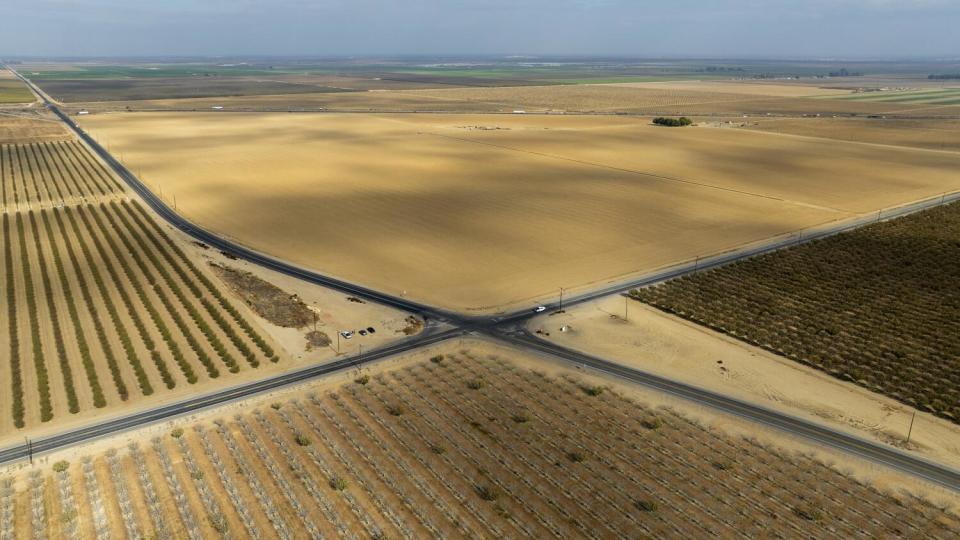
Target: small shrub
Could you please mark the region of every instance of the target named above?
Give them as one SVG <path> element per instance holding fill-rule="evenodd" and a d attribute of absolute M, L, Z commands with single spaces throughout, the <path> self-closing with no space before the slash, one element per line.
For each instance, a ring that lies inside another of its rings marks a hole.
<path fill-rule="evenodd" d="M 282 404 L 278 402 L 273 402 L 275 403 L 271 403 L 270 407 L 275 410 L 280 410 L 282 406 Z"/>
<path fill-rule="evenodd" d="M 369 383 L 370 379 L 369 375 L 365 374 L 355 379 L 354 382 L 361 385 L 365 385 Z"/>
<path fill-rule="evenodd" d="M 400 405 L 391 405 L 387 407 L 387 411 L 390 415 L 399 417 L 405 413 L 405 409 Z"/>
<path fill-rule="evenodd" d="M 584 387 L 583 390 L 587 395 L 592 396 L 598 396 L 602 394 L 605 389 L 601 386 L 590 386 L 588 387 Z"/>
<path fill-rule="evenodd" d="M 60 473 L 65 472 L 69 467 L 69 462 L 64 460 L 55 462 L 52 468 L 55 472 Z"/>
<path fill-rule="evenodd" d="M 529 422 L 530 418 L 526 413 L 516 413 L 511 417 L 514 422 L 520 424 Z"/>
<path fill-rule="evenodd" d="M 430 358 L 430 362 L 437 364 L 441 363 L 444 359 L 444 355 L 443 354 L 439 354 Z"/>
<path fill-rule="evenodd" d="M 337 491 L 344 491 L 347 487 L 347 483 L 345 479 L 340 476 L 335 476 L 329 480 L 329 484 L 331 488 Z"/>
<path fill-rule="evenodd" d="M 656 430 L 663 426 L 663 421 L 659 418 L 654 417 L 652 418 L 648 418 L 641 421 L 641 424 L 644 428 L 652 430 Z"/>
<path fill-rule="evenodd" d="M 586 456 L 583 452 L 577 451 L 572 451 L 567 454 L 568 459 L 572 462 L 576 463 L 580 463 L 586 461 Z"/>
<path fill-rule="evenodd" d="M 634 502 L 634 506 L 639 510 L 645 512 L 653 512 L 657 511 L 658 507 L 657 502 L 650 500 L 639 499 Z"/>
<path fill-rule="evenodd" d="M 478 495 L 482 500 L 487 501 L 495 501 L 499 497 L 499 493 L 494 487 L 486 485 L 479 485 L 475 487 L 475 488 Z"/>
<path fill-rule="evenodd" d="M 441 455 L 445 453 L 446 453 L 446 449 L 444 446 L 440 445 L 431 445 L 430 449 L 434 454 Z"/>
<path fill-rule="evenodd" d="M 171 431 L 171 436 L 174 438 L 178 439 L 182 437 L 185 431 L 181 428 L 176 428 Z"/>
<path fill-rule="evenodd" d="M 294 439 L 297 444 L 302 447 L 310 446 L 311 440 L 302 433 L 296 433 Z"/>
<path fill-rule="evenodd" d="M 819 521 L 822 515 L 820 510 L 816 508 L 808 507 L 798 507 L 793 507 L 793 513 L 802 519 L 810 521 Z"/>
<path fill-rule="evenodd" d="M 196 470 L 191 473 L 191 476 L 194 480 L 199 481 L 203 480 L 204 476 L 203 472 L 199 470 Z"/>
<path fill-rule="evenodd" d="M 712 466 L 718 470 L 732 470 L 733 466 L 732 462 L 724 460 L 719 460 L 712 462 Z"/>
<path fill-rule="evenodd" d="M 485 384 L 483 380 L 479 379 L 473 379 L 466 382 L 467 387 L 474 390 L 478 390 L 482 388 Z"/>

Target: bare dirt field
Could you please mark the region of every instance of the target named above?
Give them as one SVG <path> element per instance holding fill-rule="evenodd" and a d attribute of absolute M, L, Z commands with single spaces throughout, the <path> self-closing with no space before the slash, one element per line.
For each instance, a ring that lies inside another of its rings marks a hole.
<path fill-rule="evenodd" d="M 775 133 L 780 133 L 886 145 L 903 146 L 956 152 L 960 151 L 960 119 L 903 119 L 881 118 L 758 118 L 756 119 L 732 119 L 730 125 L 741 126 L 746 129 Z"/>
<path fill-rule="evenodd" d="M 13 110 L 0 110 L 0 144 L 16 144 L 58 141 L 72 139 L 71 135 L 60 121 L 49 115 L 33 111 Z"/>
<path fill-rule="evenodd" d="M 955 468 L 960 467 L 960 426 L 848 382 L 841 381 L 829 375 L 622 296 L 610 297 L 569 309 L 565 313 L 538 317 L 528 325 L 544 339 L 606 358 L 648 372 L 775 409 L 863 437 L 909 450 L 929 459 Z M 909 444 L 905 442 L 914 412 L 917 413 Z"/>
<path fill-rule="evenodd" d="M 837 472 L 806 454 L 768 443 L 762 431 L 755 437 L 741 437 L 694 420 L 675 409 L 648 404 L 652 394 L 622 392 L 601 379 L 588 378 L 506 348 L 473 342 L 454 350 L 450 345 L 418 353 L 389 366 L 355 372 L 337 382 L 316 383 L 278 396 L 206 413 L 202 417 L 96 443 L 95 450 L 74 449 L 0 472 L 0 536 L 12 532 L 51 537 L 90 537 L 279 538 L 360 536 L 378 538 L 591 537 L 689 537 L 762 536 L 943 538 L 958 526 L 957 516 L 917 497 L 858 482 L 853 474 Z"/>
<path fill-rule="evenodd" d="M 656 128 L 647 119 L 516 115 L 152 114 L 96 114 L 81 118 L 83 126 L 170 200 L 175 195 L 180 212 L 196 222 L 260 250 L 333 275 L 450 308 L 492 311 L 556 293 L 559 288 L 602 282 L 818 224 L 960 188 L 957 155 L 732 130 Z"/>

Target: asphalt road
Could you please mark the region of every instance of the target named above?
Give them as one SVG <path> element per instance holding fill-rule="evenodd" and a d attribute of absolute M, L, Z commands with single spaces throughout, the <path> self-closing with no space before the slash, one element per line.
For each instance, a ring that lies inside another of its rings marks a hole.
<path fill-rule="evenodd" d="M 51 102 L 45 94 L 30 81 L 18 74 L 41 98 L 47 107 L 63 121 L 82 139 L 156 212 L 172 225 L 199 241 L 245 260 L 306 281 L 419 315 L 428 323 L 424 332 L 400 343 L 369 352 L 362 357 L 349 357 L 179 402 L 33 441 L 32 447 L 34 454 L 47 452 L 242 399 L 376 361 L 469 333 L 483 335 L 651 388 L 821 444 L 921 478 L 960 493 L 960 472 L 910 455 L 889 446 L 855 437 L 812 422 L 628 367 L 537 339 L 525 330 L 526 321 L 536 315 L 528 309 L 493 317 L 468 317 L 397 297 L 297 267 L 226 240 L 187 221 L 151 192 L 129 171 Z M 565 307 L 673 278 L 690 272 L 709 268 L 853 229 L 883 219 L 898 217 L 960 198 L 960 192 L 840 223 L 805 236 L 787 236 L 765 243 L 682 264 L 636 279 L 613 284 L 564 300 Z M 26 444 L 0 450 L 0 464 L 23 459 L 27 456 Z M 451 329 L 441 330 L 441 322 L 450 325 Z M 558 309 L 558 304 L 547 304 L 547 309 Z"/>

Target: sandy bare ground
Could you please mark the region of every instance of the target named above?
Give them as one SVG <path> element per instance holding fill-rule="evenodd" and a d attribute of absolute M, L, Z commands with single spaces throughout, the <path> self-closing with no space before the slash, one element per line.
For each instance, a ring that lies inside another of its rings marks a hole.
<path fill-rule="evenodd" d="M 198 223 L 259 250 L 305 266 L 397 294 L 455 309 L 491 312 L 555 294 L 558 289 L 597 284 L 784 233 L 960 188 L 956 155 L 728 130 L 655 128 L 644 119 L 599 117 L 539 117 L 519 115 L 439 115 L 143 114 L 88 115 L 81 122 L 157 191 L 176 199 L 180 212 Z"/>
<path fill-rule="evenodd" d="M 875 144 L 901 146 L 958 152 L 960 148 L 960 120 L 938 119 L 878 119 L 856 118 L 780 118 L 776 119 L 731 119 L 729 123 L 722 121 L 714 124 L 723 127 L 740 127 L 753 130 L 850 141 L 857 141 Z"/>
<path fill-rule="evenodd" d="M 72 138 L 60 121 L 52 117 L 32 111 L 6 109 L 0 109 L 0 144 L 20 144 L 50 141 L 71 140 Z"/>
<path fill-rule="evenodd" d="M 832 426 L 857 435 L 913 451 L 924 457 L 954 467 L 960 466 L 960 427 L 930 414 L 918 412 L 909 444 L 905 443 L 915 409 L 896 401 L 701 327 L 632 300 L 615 296 L 578 306 L 566 313 L 539 317 L 530 323 L 531 330 L 542 330 L 542 337 L 569 347 L 612 359 L 629 366 Z"/>

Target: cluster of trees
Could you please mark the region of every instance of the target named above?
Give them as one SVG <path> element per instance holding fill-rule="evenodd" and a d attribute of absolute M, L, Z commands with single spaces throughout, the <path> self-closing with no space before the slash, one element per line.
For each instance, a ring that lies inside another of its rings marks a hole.
<path fill-rule="evenodd" d="M 156 345 L 149 333 L 143 320 L 128 293 L 125 287 L 118 287 L 118 290 L 141 340 L 147 350 L 167 389 L 175 388 L 176 384 L 164 360 L 156 350 Z M 118 260 L 124 275 L 141 301 L 146 305 L 149 301 L 145 296 L 143 286 L 139 279 L 131 270 L 128 260 L 122 256 L 117 256 Z M 94 222 L 114 253 L 118 255 L 122 253 L 119 249 L 112 235 L 105 226 L 97 212 L 91 213 Z M 121 283 L 120 278 L 115 269 L 108 265 L 112 279 L 117 283 Z M 90 224 L 84 214 L 80 213 L 89 229 Z M 112 220 L 108 213 L 104 212 L 108 219 Z M 106 208 L 101 202 L 101 209 Z M 123 344 L 126 348 L 129 343 Z M 143 379 L 140 386 L 144 385 Z"/>
<path fill-rule="evenodd" d="M 634 291 L 635 298 L 885 395 L 960 423 L 960 402 L 955 391 L 960 385 L 960 333 L 943 331 L 960 317 L 960 292 L 955 285 L 960 278 L 960 205 L 953 204 L 805 245 L 671 281 L 663 285 Z"/>
<path fill-rule="evenodd" d="M 128 363 L 133 370 L 143 395 L 152 395 L 154 391 L 135 349 L 118 310 L 110 294 L 110 290 L 100 271 L 98 265 L 90 263 L 89 267 L 98 291 L 103 301 L 111 321 L 111 325 L 117 333 Z M 83 238 L 79 227 L 71 209 L 67 208 L 65 213 L 72 227 L 82 251 L 88 262 L 96 261 Z M 96 234 L 91 234 L 94 246 L 101 260 L 109 261 L 108 255 L 102 245 Z M 108 264 L 106 266 L 116 290 L 122 290 L 121 283 L 112 265 Z M 77 211 L 86 230 L 93 232 L 84 210 L 81 206 Z"/>
<path fill-rule="evenodd" d="M 86 335 L 79 324 L 74 324 L 74 338 L 80 353 L 82 363 L 92 392 L 94 407 L 101 408 L 106 406 L 106 400 L 98 378 L 93 359 L 86 339 Z M 62 256 L 55 240 L 55 235 L 47 212 L 41 212 L 41 217 L 48 240 L 52 248 L 55 265 L 64 293 L 69 315 L 72 321 L 79 321 L 80 317 L 66 273 Z M 64 235 L 62 224 L 60 224 L 61 235 Z M 82 279 L 82 275 L 78 275 L 78 279 Z M 57 214 L 58 223 L 59 225 L 59 214 Z M 72 249 L 69 244 L 67 249 Z M 81 280 L 81 286 L 85 283 Z"/>
<path fill-rule="evenodd" d="M 58 311 L 55 305 L 51 281 L 34 212 L 30 211 L 29 216 L 35 249 L 38 255 L 38 259 L 45 295 L 46 303 L 50 317 L 59 363 L 64 382 L 65 391 L 68 403 L 68 410 L 74 414 L 79 412 L 79 403 L 74 384 L 72 370 L 68 360 Z"/>
<path fill-rule="evenodd" d="M 190 270 L 193 275 L 216 300 L 223 309 L 227 312 L 268 359 L 274 363 L 279 361 L 279 357 L 269 345 L 220 291 L 209 278 L 200 271 L 186 255 L 159 227 L 146 213 L 140 204 L 135 201 L 131 204 L 148 222 L 160 237 L 164 239 L 183 264 Z M 258 367 L 259 363 L 252 355 L 244 352 L 246 348 L 238 348 L 245 356 L 252 367 Z M 126 206 L 128 204 L 125 200 L 122 204 Z M 199 289 L 194 293 L 199 296 Z"/>
<path fill-rule="evenodd" d="M 29 315 L 32 344 L 32 351 L 35 367 L 40 404 L 40 414 L 42 423 L 53 419 L 53 413 L 50 392 L 49 376 L 43 352 L 40 328 L 40 320 L 38 312 L 35 292 L 27 249 L 22 216 L 18 214 L 16 220 L 16 225 L 20 248 L 21 271 L 25 281 L 25 293 Z"/>
<path fill-rule="evenodd" d="M 845 68 L 841 68 L 840 70 L 827 73 L 829 77 L 860 77 L 864 74 L 860 72 L 851 72 Z"/>
<path fill-rule="evenodd" d="M 960 80 L 960 73 L 950 73 L 946 74 L 930 74 L 927 79 L 934 80 Z"/>
<path fill-rule="evenodd" d="M 653 123 L 656 125 L 671 127 L 679 127 L 688 126 L 692 124 L 692 120 L 686 117 L 675 118 L 667 117 L 658 117 L 653 119 Z"/>
<path fill-rule="evenodd" d="M 161 335 L 175 361 L 189 384 L 197 383 L 198 378 L 191 365 L 186 359 L 169 328 L 161 317 L 139 280 L 131 280 L 134 286 L 135 291 Z M 154 275 L 147 267 L 139 253 L 133 246 L 126 236 L 118 235 L 127 251 L 143 274 L 152 288 L 156 282 Z M 110 223 L 116 230 L 120 230 L 110 213 L 104 213 Z M 125 230 L 130 231 L 129 224 L 122 214 L 118 212 L 119 219 L 123 223 Z M 147 348 L 151 351 L 151 356 L 155 362 L 158 355 L 155 350 Z M 139 236 L 134 235 L 140 246 L 144 247 L 142 240 Z M 161 373 L 167 370 L 165 366 Z M 114 205 L 113 209 L 118 210 Z"/>
<path fill-rule="evenodd" d="M 22 384 L 22 370 L 20 358 L 20 349 L 18 333 L 16 298 L 14 286 L 14 278 L 13 259 L 11 247 L 9 227 L 9 214 L 4 213 L 3 218 L 4 253 L 8 314 L 10 349 L 11 386 L 12 394 L 12 413 L 15 426 L 21 429 L 25 424 L 25 408 L 23 400 L 24 394 Z"/>

